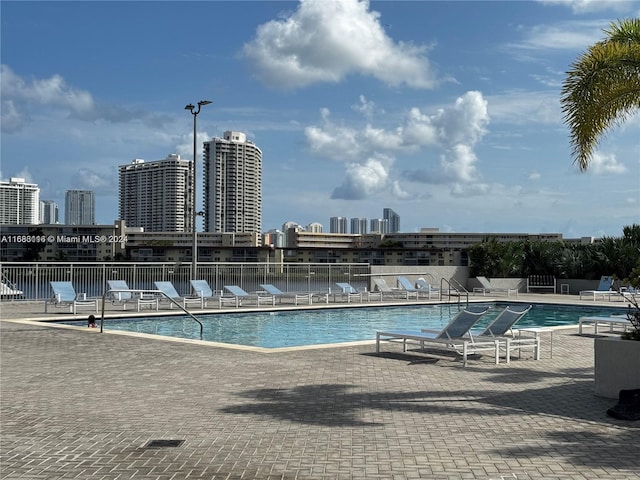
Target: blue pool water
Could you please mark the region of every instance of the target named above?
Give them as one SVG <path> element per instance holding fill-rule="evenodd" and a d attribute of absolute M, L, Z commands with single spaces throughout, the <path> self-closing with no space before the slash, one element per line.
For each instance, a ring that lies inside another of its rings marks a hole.
<path fill-rule="evenodd" d="M 198 323 L 188 316 L 163 316 L 120 319 L 105 319 L 104 330 L 119 330 L 182 338 L 195 339 L 232 344 L 270 348 L 340 343 L 375 339 L 376 331 L 389 330 L 419 330 L 423 328 L 441 328 L 459 311 L 457 305 L 407 305 L 409 306 L 347 308 L 285 311 L 205 314 L 196 316 L 204 325 L 202 339 Z M 627 309 L 619 308 L 562 306 L 545 304 L 534 304 L 532 309 L 518 322 L 517 326 L 556 326 L 578 324 L 579 317 L 590 315 L 606 316 L 624 313 Z M 505 307 L 506 303 L 473 304 L 473 309 L 489 306 L 490 310 L 479 323 L 479 327 L 487 323 Z M 86 326 L 86 320 L 61 322 L 70 325 Z"/>

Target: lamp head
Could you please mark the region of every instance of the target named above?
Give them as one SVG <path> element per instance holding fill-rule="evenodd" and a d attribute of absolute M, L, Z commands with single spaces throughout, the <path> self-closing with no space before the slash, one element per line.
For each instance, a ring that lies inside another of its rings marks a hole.
<path fill-rule="evenodd" d="M 202 106 L 207 105 L 213 103 L 210 101 L 206 100 L 202 100 L 198 102 L 198 106 Z"/>
<path fill-rule="evenodd" d="M 184 108 L 191 111 L 195 108 L 193 104 L 187 104 Z"/>

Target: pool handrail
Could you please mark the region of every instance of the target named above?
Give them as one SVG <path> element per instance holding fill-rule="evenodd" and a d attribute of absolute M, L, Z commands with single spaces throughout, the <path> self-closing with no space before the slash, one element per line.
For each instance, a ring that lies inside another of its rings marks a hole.
<path fill-rule="evenodd" d="M 136 289 L 107 289 L 102 296 L 101 312 L 100 333 L 103 333 L 104 329 L 103 328 L 105 312 L 105 303 L 107 295 L 111 293 L 119 293 L 126 292 L 143 294 L 147 293 L 160 294 L 174 304 L 190 317 L 198 323 L 200 327 L 200 337 L 203 338 L 203 325 L 201 321 L 191 313 L 183 306 L 170 297 L 164 292 L 160 290 Z"/>
<path fill-rule="evenodd" d="M 469 304 L 469 293 L 465 287 L 458 281 L 452 277 L 448 280 L 445 277 L 441 278 L 440 293 L 440 300 L 443 300 L 443 296 L 445 291 L 449 298 L 453 296 L 458 298 L 458 305 L 461 306 L 461 297 L 464 295 L 466 299 L 466 306 L 470 305 Z"/>

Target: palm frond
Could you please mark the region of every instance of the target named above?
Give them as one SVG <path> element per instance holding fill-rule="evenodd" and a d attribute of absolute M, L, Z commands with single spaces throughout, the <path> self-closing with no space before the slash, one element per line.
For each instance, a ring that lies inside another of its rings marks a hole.
<path fill-rule="evenodd" d="M 603 135 L 613 126 L 625 121 L 636 110 L 640 109 L 640 19 L 630 19 L 612 25 L 608 31 L 609 38 L 592 46 L 576 60 L 566 78 L 562 88 L 561 99 L 565 122 L 570 128 L 570 138 L 574 160 L 582 170 L 586 170 L 595 149 Z"/>

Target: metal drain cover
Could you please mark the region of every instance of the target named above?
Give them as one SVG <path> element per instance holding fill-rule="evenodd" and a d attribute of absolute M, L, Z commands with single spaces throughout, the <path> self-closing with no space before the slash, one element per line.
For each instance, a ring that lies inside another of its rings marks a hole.
<path fill-rule="evenodd" d="M 184 440 L 170 439 L 155 439 L 157 440 L 152 440 L 148 442 L 145 446 L 145 448 L 172 448 L 181 446 L 184 442 Z"/>

